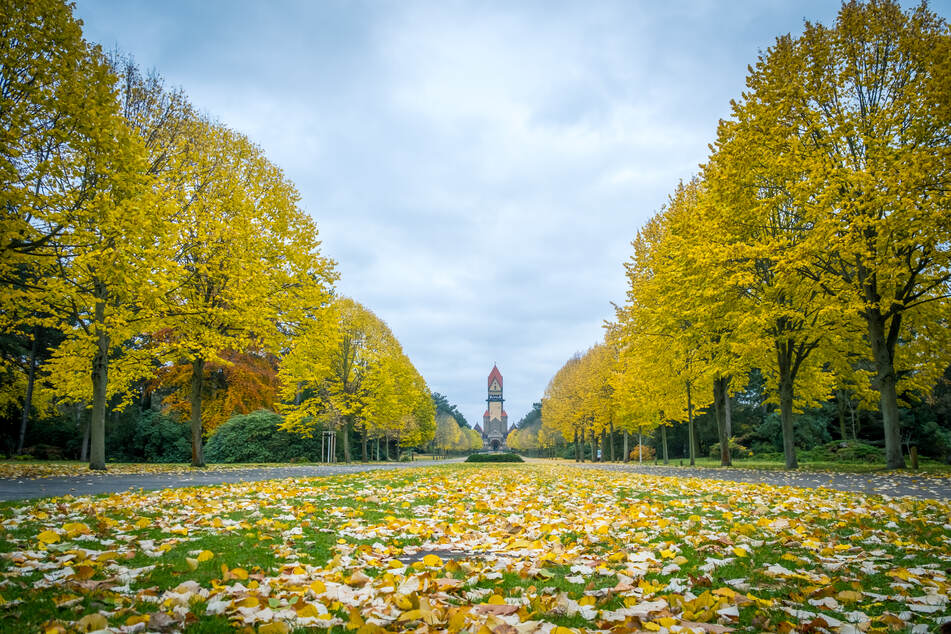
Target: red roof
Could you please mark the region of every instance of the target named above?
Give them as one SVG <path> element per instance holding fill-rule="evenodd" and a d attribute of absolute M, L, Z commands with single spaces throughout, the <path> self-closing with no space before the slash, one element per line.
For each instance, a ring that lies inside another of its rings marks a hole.
<path fill-rule="evenodd" d="M 489 412 L 488 409 L 487 409 L 484 414 L 483 417 L 486 418 L 489 416 Z"/>
<path fill-rule="evenodd" d="M 504 409 L 503 411 L 502 409 L 502 414 L 500 415 L 504 418 L 507 418 L 507 414 Z"/>
<path fill-rule="evenodd" d="M 497 379 L 500 387 L 502 387 L 503 383 L 502 376 L 496 365 L 494 365 L 493 368 L 488 377 L 487 385 L 491 386 L 493 378 Z"/>

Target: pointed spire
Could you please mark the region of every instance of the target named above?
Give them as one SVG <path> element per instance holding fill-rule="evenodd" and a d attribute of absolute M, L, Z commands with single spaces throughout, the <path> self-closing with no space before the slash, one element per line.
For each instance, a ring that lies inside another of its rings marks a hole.
<path fill-rule="evenodd" d="M 500 387 L 502 387 L 503 383 L 502 375 L 496 365 L 494 363 L 493 368 L 488 377 L 487 385 L 491 386 L 493 379 L 497 379 Z"/>

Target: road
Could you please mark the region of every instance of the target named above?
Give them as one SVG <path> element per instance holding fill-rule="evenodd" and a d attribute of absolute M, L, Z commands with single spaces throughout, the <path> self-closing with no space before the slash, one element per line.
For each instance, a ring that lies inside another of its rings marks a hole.
<path fill-rule="evenodd" d="M 462 459 L 401 463 L 280 466 L 177 473 L 124 474 L 90 473 L 77 476 L 36 478 L 0 478 L 0 501 L 16 500 L 68 495 L 90 495 L 140 489 L 150 490 L 254 481 L 295 477 L 300 478 L 326 476 L 378 470 L 414 468 L 457 462 Z M 824 487 L 841 491 L 892 496 L 908 496 L 923 499 L 951 500 L 951 477 L 905 474 L 840 473 L 729 468 L 708 468 L 606 463 L 582 463 L 580 467 L 649 475 L 696 478 L 810 488 Z M 544 464 L 548 461 L 530 461 Z"/>
<path fill-rule="evenodd" d="M 924 499 L 951 500 L 951 477 L 938 475 L 854 473 L 809 471 L 793 471 L 758 469 L 685 467 L 654 465 L 603 463 L 582 463 L 581 467 L 661 476 L 686 477 L 748 483 L 763 483 L 771 485 L 810 488 L 826 487 L 834 490 L 891 496 L 906 496 Z"/>
<path fill-rule="evenodd" d="M 351 464 L 283 466 L 185 472 L 132 474 L 89 473 L 76 476 L 33 478 L 0 478 L 0 501 L 16 500 L 69 495 L 91 495 L 141 489 L 149 490 L 245 482 L 295 477 L 300 478 L 327 476 L 385 469 L 401 469 L 435 465 L 461 461 L 461 459 L 374 464 Z"/>

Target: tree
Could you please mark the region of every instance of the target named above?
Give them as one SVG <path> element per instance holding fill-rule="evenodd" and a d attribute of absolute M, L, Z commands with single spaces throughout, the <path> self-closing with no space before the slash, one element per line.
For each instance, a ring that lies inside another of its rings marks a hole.
<path fill-rule="evenodd" d="M 885 433 L 887 465 L 892 468 L 903 467 L 897 394 L 906 389 L 927 390 L 948 362 L 947 321 L 951 291 L 951 222 L 947 213 L 951 192 L 951 115 L 951 42 L 946 23 L 923 4 L 905 14 L 893 0 L 879 0 L 867 3 L 844 3 L 832 28 L 808 22 L 801 38 L 780 38 L 752 69 L 744 99 L 734 114 L 751 131 L 751 143 L 759 143 L 759 170 L 781 180 L 797 175 L 787 195 L 808 230 L 800 275 L 834 299 L 842 313 L 861 318 L 873 363 Z M 784 130 L 784 138 L 774 138 L 776 129 Z"/>
<path fill-rule="evenodd" d="M 286 415 L 282 428 L 309 437 L 323 418 L 330 417 L 335 430 L 339 424 L 344 436 L 345 459 L 349 461 L 349 429 L 360 428 L 363 444 L 363 460 L 367 459 L 366 440 L 370 434 L 382 435 L 402 446 L 418 446 L 429 442 L 435 431 L 435 409 L 429 389 L 385 323 L 369 310 L 349 298 L 338 298 L 329 310 L 304 324 L 282 360 L 279 373 L 282 403 L 279 407 Z"/>
<path fill-rule="evenodd" d="M 444 454 L 449 450 L 454 448 L 458 445 L 462 435 L 460 428 L 453 417 L 447 414 L 440 414 L 436 418 L 435 444 Z"/>
<path fill-rule="evenodd" d="M 67 337 L 57 353 L 76 355 L 78 369 L 85 363 L 84 375 L 91 378 L 88 396 L 92 406 L 90 468 L 105 469 L 104 424 L 110 362 L 137 330 L 134 325 L 155 289 L 150 258 L 163 213 L 147 176 L 144 146 L 122 120 L 112 88 L 115 79 L 99 49 L 86 45 L 70 7 L 54 2 L 37 2 L 4 11 L 0 67 L 4 96 L 0 166 L 5 220 L 0 241 L 0 277 L 12 287 L 4 294 L 6 306 L 16 306 L 27 324 L 63 327 Z M 25 285 L 17 284 L 12 273 L 22 263 L 42 270 L 42 276 Z M 142 370 L 127 362 L 124 369 L 133 373 Z"/>
<path fill-rule="evenodd" d="M 218 356 L 221 350 L 263 349 L 277 351 L 286 343 L 281 328 L 281 320 L 292 323 L 299 318 L 293 311 L 316 312 L 329 301 L 329 288 L 336 277 L 332 261 L 320 256 L 315 223 L 297 206 L 299 196 L 292 184 L 246 137 L 219 125 L 194 118 L 189 135 L 190 155 L 187 178 L 178 180 L 175 220 L 168 225 L 172 253 L 176 254 L 169 271 L 161 319 L 163 337 L 156 341 L 164 358 L 191 365 L 190 412 L 193 466 L 203 466 L 202 388 L 206 363 L 227 363 Z"/>

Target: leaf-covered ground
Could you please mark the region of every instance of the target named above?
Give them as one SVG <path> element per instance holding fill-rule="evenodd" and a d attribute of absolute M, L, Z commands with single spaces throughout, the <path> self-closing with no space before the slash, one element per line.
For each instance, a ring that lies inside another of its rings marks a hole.
<path fill-rule="evenodd" d="M 232 631 L 285 632 L 310 630 L 495 632 L 638 631 L 928 631 L 951 618 L 948 596 L 951 561 L 951 505 L 944 502 L 868 497 L 858 494 L 531 465 L 493 466 L 460 465 L 302 480 L 284 480 L 0 505 L 0 631 Z"/>
<path fill-rule="evenodd" d="M 194 468 L 187 464 L 175 463 L 170 464 L 158 463 L 109 463 L 107 471 L 91 471 L 87 462 L 71 461 L 0 461 L 0 478 L 43 478 L 69 476 L 80 476 L 122 474 L 174 474 L 195 472 Z M 260 464 L 211 464 L 202 470 L 224 471 L 243 468 L 272 466 Z"/>

